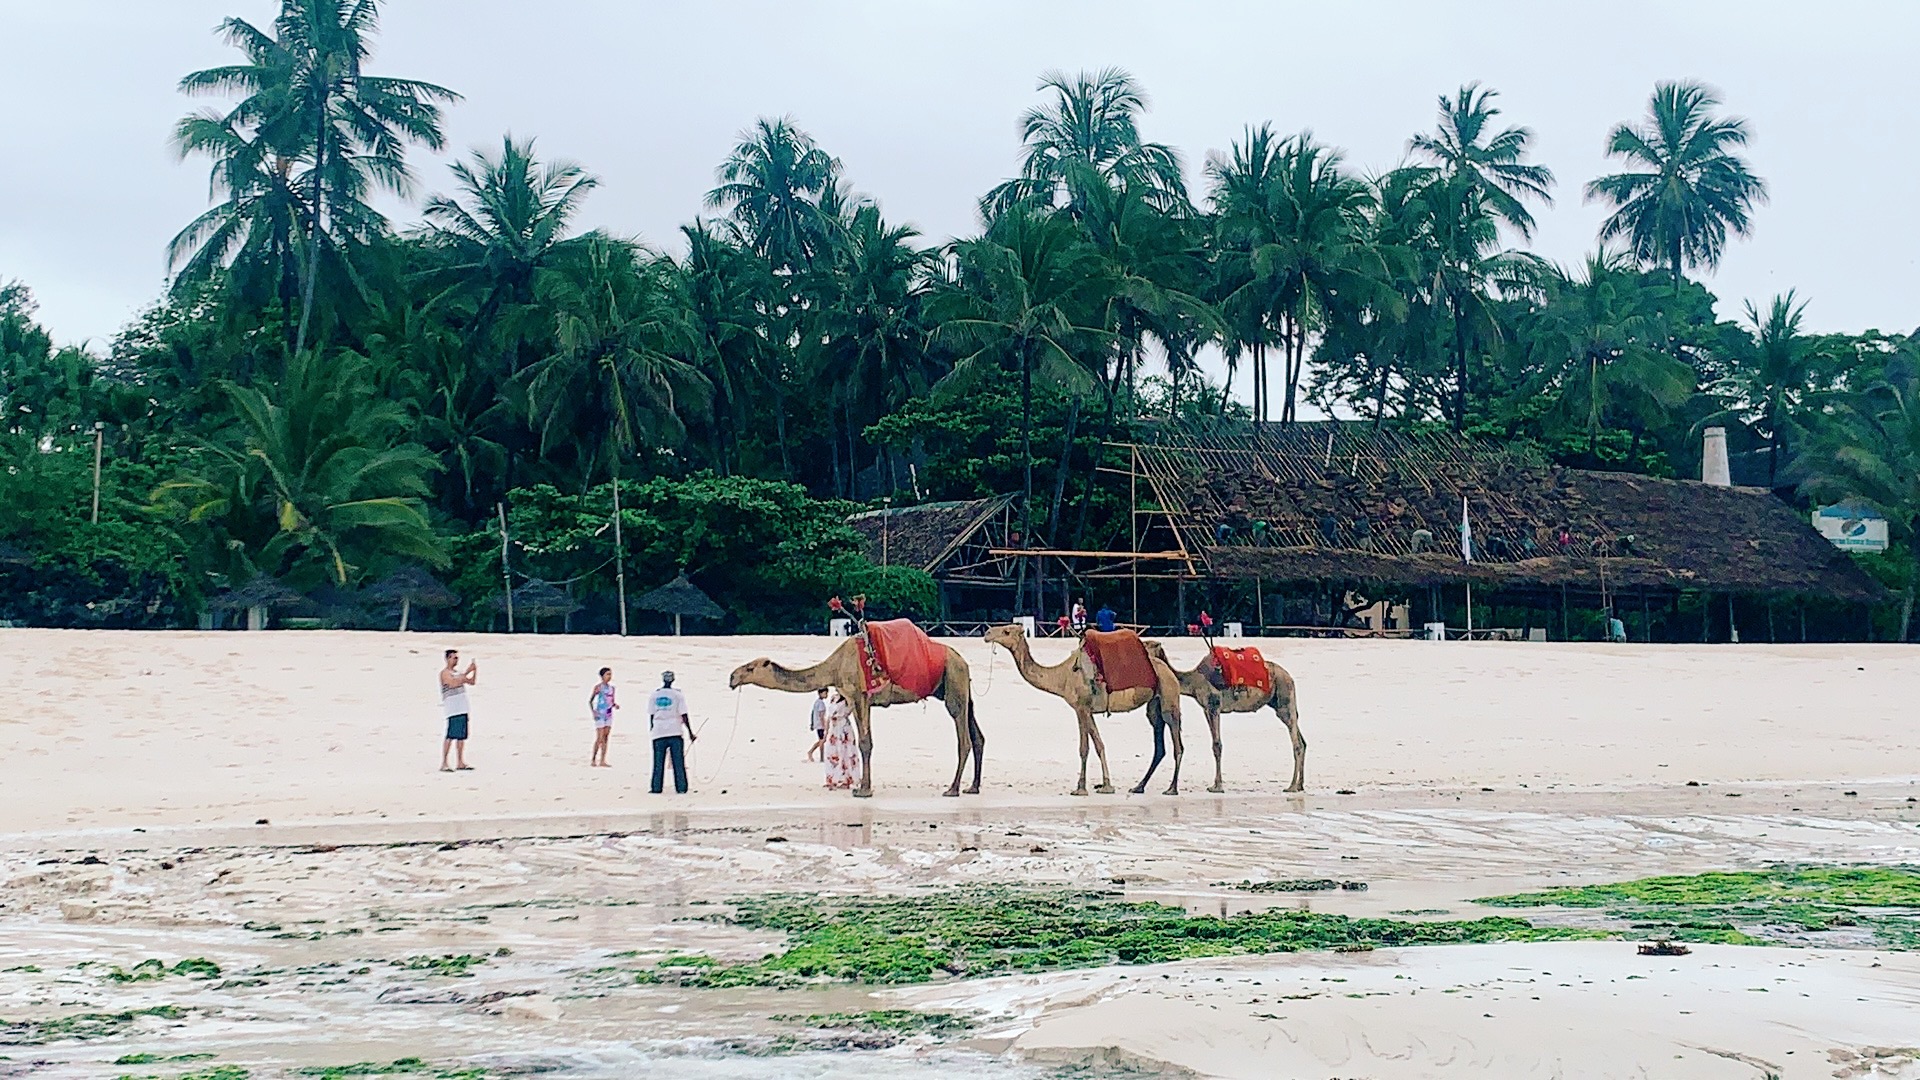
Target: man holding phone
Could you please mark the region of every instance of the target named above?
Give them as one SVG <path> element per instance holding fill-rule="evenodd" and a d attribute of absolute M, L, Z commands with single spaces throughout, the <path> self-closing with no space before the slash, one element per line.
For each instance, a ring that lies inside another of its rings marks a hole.
<path fill-rule="evenodd" d="M 477 664 L 471 661 L 463 671 L 459 670 L 459 652 L 455 649 L 446 649 L 445 654 L 445 665 L 439 675 L 441 700 L 446 721 L 446 730 L 440 771 L 470 771 L 471 767 L 464 761 L 464 748 L 469 732 L 469 719 L 470 707 L 466 688 L 477 682 Z M 450 766 L 448 761 L 449 751 L 453 752 L 455 764 Z"/>

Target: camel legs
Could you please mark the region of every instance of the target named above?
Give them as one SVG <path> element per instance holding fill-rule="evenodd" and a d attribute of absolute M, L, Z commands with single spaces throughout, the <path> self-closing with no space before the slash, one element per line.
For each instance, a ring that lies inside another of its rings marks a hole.
<path fill-rule="evenodd" d="M 1294 767 L 1291 784 L 1285 791 L 1292 792 L 1304 791 L 1305 764 L 1307 745 L 1299 726 L 1297 705 L 1290 693 L 1283 698 L 1277 695 L 1273 705 L 1275 711 L 1289 731 L 1293 750 Z"/>
<path fill-rule="evenodd" d="M 967 719 L 974 765 L 972 784 L 965 790 L 964 794 L 979 794 L 980 792 L 985 740 L 984 734 L 977 722 L 971 702 L 968 702 Z"/>
<path fill-rule="evenodd" d="M 1224 791 L 1222 764 L 1221 711 L 1217 699 L 1202 703 L 1209 728 L 1216 768 L 1215 780 L 1208 790 L 1214 793 L 1220 793 Z"/>
<path fill-rule="evenodd" d="M 871 756 L 872 750 L 871 727 L 871 705 L 863 693 L 854 700 L 854 714 L 861 757 L 861 780 L 852 793 L 856 798 L 868 798 L 872 796 L 871 777 Z"/>
<path fill-rule="evenodd" d="M 1071 794 L 1083 796 L 1088 793 L 1087 780 L 1088 750 L 1090 745 L 1098 756 L 1102 774 L 1102 782 L 1092 790 L 1106 795 L 1113 792 L 1108 762 L 1103 740 L 1090 709 L 1076 706 L 1076 716 L 1079 728 L 1080 772 L 1077 787 Z"/>
<path fill-rule="evenodd" d="M 1178 713 L 1162 707 L 1161 700 L 1156 698 L 1148 701 L 1146 707 L 1154 738 L 1154 753 L 1147 770 L 1139 783 L 1130 790 L 1135 794 L 1143 793 L 1157 768 L 1166 755 L 1166 736 L 1171 731 L 1174 760 L 1173 778 L 1165 794 L 1177 796 L 1179 772 L 1184 752 L 1183 738 Z"/>
<path fill-rule="evenodd" d="M 943 794 L 947 797 L 957 797 L 961 792 L 961 781 L 969 753 L 976 754 L 976 770 L 975 781 L 970 793 L 978 793 L 979 778 L 978 751 L 973 744 L 973 733 L 979 729 L 972 719 L 970 699 L 960 693 L 949 693 L 944 702 L 955 723 L 957 747 L 956 769 L 950 786 Z"/>
<path fill-rule="evenodd" d="M 1154 773 L 1166 755 L 1165 734 L 1166 724 L 1155 703 L 1150 702 L 1147 708 L 1153 736 L 1154 751 L 1146 772 L 1140 782 L 1130 789 L 1132 794 L 1142 794 Z"/>

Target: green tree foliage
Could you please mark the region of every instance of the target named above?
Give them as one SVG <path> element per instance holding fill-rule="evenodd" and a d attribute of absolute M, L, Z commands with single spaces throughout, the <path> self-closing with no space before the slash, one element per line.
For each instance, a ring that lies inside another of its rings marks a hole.
<path fill-rule="evenodd" d="M 1686 267 L 1716 267 L 1730 232 L 1744 236 L 1750 232 L 1753 207 L 1766 198 L 1766 187 L 1737 152 L 1749 139 L 1745 120 L 1713 115 L 1720 101 L 1704 87 L 1694 83 L 1661 83 L 1653 92 L 1646 121 L 1638 126 L 1619 124 L 1608 137 L 1607 152 L 1629 164 L 1629 170 L 1600 177 L 1587 184 L 1587 198 L 1602 200 L 1615 208 L 1601 228 L 1601 241 L 1625 240 L 1633 256 L 1645 263 L 1665 266 L 1677 283 Z"/>
<path fill-rule="evenodd" d="M 1496 91 L 1471 82 L 1440 98 L 1437 124 L 1408 140 L 1409 161 L 1366 175 L 1331 145 L 1260 122 L 1206 164 L 1204 209 L 1190 203 L 1178 152 L 1144 137 L 1145 89 L 1120 69 L 1048 73 L 1018 127 L 1018 174 L 983 195 L 977 232 L 931 241 L 853 188 L 838 161 L 791 118 L 755 120 L 719 165 L 707 210 L 659 248 L 579 224 L 599 181 L 581 164 L 540 155 L 532 138 L 502 137 L 419 185 L 408 150 L 440 147 L 450 89 L 371 71 L 380 7 L 375 0 L 282 0 L 271 23 L 223 22 L 236 62 L 187 75 L 180 89 L 213 102 L 174 125 L 173 149 L 208 169 L 209 203 L 168 245 L 169 289 L 101 351 L 54 343 L 22 286 L 0 286 L 0 570 L 8 619 L 114 625 L 191 624 L 206 594 L 264 573 L 302 590 L 352 589 L 406 562 L 438 563 L 463 599 L 455 617 L 484 626 L 503 587 L 498 517 L 507 513 L 511 574 L 562 583 L 583 606 L 576 627 L 615 626 L 610 482 L 619 479 L 629 584 L 639 591 L 684 568 L 748 629 L 815 625 L 825 595 L 863 591 L 887 609 L 928 614 L 938 606 L 925 574 L 872 564 L 844 519 L 863 506 L 1019 493 L 1028 530 L 1074 548 L 1126 543 L 1128 494 L 1102 470 L 1107 445 L 1158 426 L 1303 421 L 1303 402 L 1380 425 L 1450 424 L 1475 439 L 1531 439 L 1564 464 L 1666 473 L 1692 468 L 1700 425 L 1736 421 L 1811 498 L 1849 494 L 1897 512 L 1911 551 L 1899 439 L 1913 346 L 1899 334 L 1809 335 L 1792 292 L 1731 321 L 1686 270 L 1712 266 L 1766 194 L 1741 155 L 1749 132 L 1699 86 L 1661 84 L 1646 119 L 1609 135 L 1623 170 L 1586 186 L 1612 210 L 1592 257 L 1563 270 L 1525 250 L 1555 185 L 1528 128 L 1506 124 Z M 419 226 L 395 231 L 377 209 L 411 202 L 416 185 L 440 192 L 417 203 Z M 1220 361 L 1254 376 L 1247 404 L 1209 375 Z M 94 448 L 102 453 L 100 521 L 92 521 Z M 1810 458 L 1840 462 L 1813 477 Z"/>

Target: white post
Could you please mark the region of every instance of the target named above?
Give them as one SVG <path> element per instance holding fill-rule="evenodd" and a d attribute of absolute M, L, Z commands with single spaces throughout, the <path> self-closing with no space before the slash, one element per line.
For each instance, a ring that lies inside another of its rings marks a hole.
<path fill-rule="evenodd" d="M 93 471 L 93 488 L 91 522 L 97 525 L 99 517 L 100 495 L 104 423 L 95 421 L 94 428 L 96 443 Z"/>
<path fill-rule="evenodd" d="M 681 624 L 681 615 L 678 613 L 674 614 L 675 637 L 681 636 L 682 631 Z"/>
<path fill-rule="evenodd" d="M 1466 587 L 1466 639 L 1470 641 L 1473 630 L 1473 604 L 1471 582 L 1468 581 Z"/>
<path fill-rule="evenodd" d="M 501 555 L 503 578 L 506 590 L 506 603 L 505 610 L 507 621 L 507 632 L 511 635 L 514 631 L 514 614 L 511 579 L 508 558 L 508 539 L 507 522 L 503 502 L 497 504 L 502 541 Z"/>
<path fill-rule="evenodd" d="M 620 611 L 619 616 L 620 634 L 625 637 L 628 633 L 628 614 L 625 589 L 624 562 L 624 551 L 622 535 L 620 499 L 617 474 L 613 482 L 613 490 L 614 540 L 616 549 L 617 586 Z"/>
<path fill-rule="evenodd" d="M 411 604 L 410 596 L 403 595 L 402 600 L 402 608 L 398 630 L 403 633 L 408 630 Z"/>

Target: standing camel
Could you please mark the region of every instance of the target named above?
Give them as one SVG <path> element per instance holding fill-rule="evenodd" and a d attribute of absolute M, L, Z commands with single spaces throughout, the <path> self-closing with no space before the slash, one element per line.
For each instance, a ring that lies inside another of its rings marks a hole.
<path fill-rule="evenodd" d="M 1093 664 L 1080 648 L 1064 662 L 1049 667 L 1034 660 L 1024 629 L 1017 623 L 989 628 L 984 640 L 1008 648 L 1023 679 L 1033 686 L 1065 700 L 1075 712 L 1079 730 L 1080 776 L 1074 795 L 1087 796 L 1088 745 L 1097 752 L 1103 779 L 1094 791 L 1107 795 L 1113 791 L 1104 743 L 1094 718 L 1096 713 L 1130 712 L 1145 706 L 1159 746 L 1165 729 L 1171 727 L 1175 759 L 1173 779 L 1165 794 L 1178 795 L 1179 770 L 1184 750 L 1180 727 L 1178 682 L 1168 663 L 1148 652 L 1158 686 L 1107 693 L 1092 677 Z M 1143 792 L 1154 771 L 1153 766 L 1132 790 L 1136 794 Z M 1157 753 L 1153 763 L 1156 767 L 1161 757 Z"/>
<path fill-rule="evenodd" d="M 1271 688 L 1270 693 L 1253 686 L 1218 688 L 1212 682 L 1218 667 L 1210 650 L 1198 666 L 1189 672 L 1174 669 L 1182 694 L 1195 700 L 1204 710 L 1211 735 L 1216 766 L 1216 778 L 1209 790 L 1216 793 L 1224 790 L 1221 768 L 1222 746 L 1220 731 L 1220 714 L 1253 712 L 1271 706 L 1290 733 L 1293 751 L 1294 770 L 1288 792 L 1304 791 L 1306 742 L 1300 731 L 1295 686 L 1290 674 L 1278 664 L 1266 660 Z M 1147 649 L 1157 659 L 1166 660 L 1163 646 L 1157 642 L 1147 642 Z"/>
<path fill-rule="evenodd" d="M 847 638 L 823 662 L 802 669 L 788 669 L 762 656 L 735 669 L 730 676 L 730 688 L 752 685 L 788 692 L 813 693 L 824 687 L 836 688 L 852 706 L 861 757 L 861 778 L 852 795 L 863 798 L 871 797 L 871 708 L 911 703 L 920 699 L 891 683 L 868 695 L 857 638 Z M 943 795 L 957 798 L 967 758 L 972 754 L 974 767 L 972 784 L 964 793 L 979 794 L 985 740 L 975 718 L 970 689 L 970 670 L 965 660 L 951 647 L 942 646 L 945 656 L 945 675 L 933 694 L 942 700 L 955 724 L 958 758 L 952 783 Z"/>

